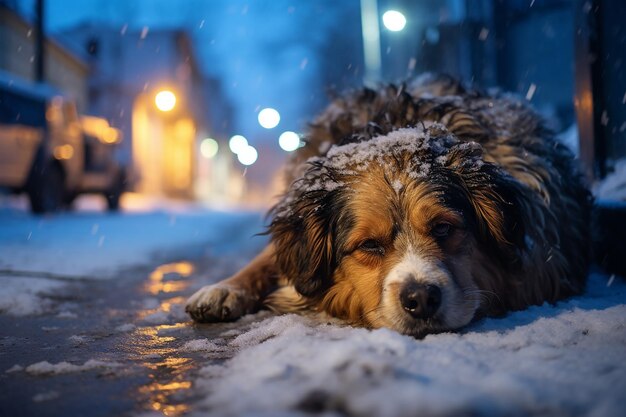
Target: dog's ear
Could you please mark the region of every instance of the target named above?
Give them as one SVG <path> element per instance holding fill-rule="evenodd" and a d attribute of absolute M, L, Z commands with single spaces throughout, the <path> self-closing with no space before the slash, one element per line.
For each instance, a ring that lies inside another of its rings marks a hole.
<path fill-rule="evenodd" d="M 506 266 L 516 267 L 520 265 L 522 252 L 526 247 L 526 227 L 531 210 L 528 199 L 532 197 L 527 188 L 496 165 L 482 160 L 482 149 L 479 145 L 466 143 L 456 147 L 447 155 L 448 167 L 453 169 L 460 177 L 470 203 L 475 214 L 478 236 L 481 243 L 494 250 Z"/>
<path fill-rule="evenodd" d="M 276 261 L 281 273 L 286 276 L 300 294 L 309 297 L 314 297 L 320 294 L 332 284 L 332 275 L 336 266 L 335 243 L 336 227 L 340 209 L 337 206 L 337 191 L 315 190 L 286 196 L 283 200 L 274 210 L 274 218 L 268 229 L 276 249 Z"/>

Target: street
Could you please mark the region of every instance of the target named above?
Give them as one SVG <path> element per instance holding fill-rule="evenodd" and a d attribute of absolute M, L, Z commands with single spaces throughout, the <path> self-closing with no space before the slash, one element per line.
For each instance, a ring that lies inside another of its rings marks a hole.
<path fill-rule="evenodd" d="M 83 364 L 90 360 L 97 360 L 113 366 L 103 365 L 84 372 L 45 371 L 41 372 L 3 372 L 0 376 L 4 388 L 0 394 L 0 415 L 7 416 L 113 416 L 149 410 L 160 411 L 165 415 L 179 415 L 189 409 L 189 403 L 193 401 L 192 378 L 203 362 L 199 353 L 180 350 L 186 342 L 202 337 L 211 338 L 227 329 L 229 325 L 195 328 L 182 311 L 183 296 L 190 286 L 189 277 L 175 273 L 169 273 L 155 280 L 148 278 L 153 272 L 147 268 L 139 267 L 124 272 L 115 280 L 104 282 L 86 282 L 71 285 L 63 294 L 52 298 L 57 303 L 72 304 L 74 314 L 16 318 L 0 315 L 1 341 L 0 369 L 9 370 L 17 364 L 28 365 L 42 362 Z M 202 262 L 165 264 L 194 268 L 193 276 L 198 276 L 220 264 L 218 259 L 207 259 Z M 223 265 L 218 270 L 228 273 L 228 265 Z"/>
<path fill-rule="evenodd" d="M 306 417 L 399 417 L 514 416 L 623 417 L 626 394 L 626 45 L 626 1 L 307 0 L 106 0 L 0 0 L 0 417 L 134 417 L 193 416 Z M 201 288 L 232 276 L 256 257 L 257 262 L 226 285 L 201 292 L 188 303 L 191 316 L 205 320 L 241 316 L 262 300 L 268 308 L 229 323 L 195 323 L 185 311 L 186 301 Z M 268 296 L 277 282 L 291 286 Z"/>
<path fill-rule="evenodd" d="M 255 212 L 221 212 L 195 206 L 149 206 L 117 214 L 106 214 L 88 207 L 77 212 L 38 217 L 6 204 L 0 211 L 0 348 L 0 416 L 67 416 L 300 415 L 323 412 L 327 415 L 374 416 L 399 416 L 414 414 L 454 416 L 459 414 L 496 415 L 521 412 L 526 415 L 620 415 L 626 386 L 626 283 L 619 277 L 591 273 L 586 294 L 554 305 L 544 304 L 497 319 L 482 320 L 457 333 L 442 333 L 417 340 L 386 329 L 370 330 L 355 328 L 323 315 L 276 316 L 264 311 L 227 324 L 194 324 L 183 311 L 186 298 L 202 286 L 232 274 L 261 249 L 267 238 L 253 235 L 263 231 L 262 214 Z"/>
<path fill-rule="evenodd" d="M 143 212 L 131 214 L 109 215 L 90 211 L 45 218 L 32 217 L 18 209 L 2 209 L 0 217 L 2 226 L 0 279 L 4 288 L 0 295 L 0 381 L 0 416 L 115 416 L 157 411 L 165 415 L 180 415 L 188 410 L 196 394 L 191 391 L 193 377 L 203 363 L 200 353 L 182 349 L 185 343 L 200 337 L 213 338 L 234 325 L 194 326 L 183 311 L 184 299 L 198 287 L 227 276 L 243 264 L 263 242 L 262 238 L 252 239 L 252 235 L 262 231 L 260 216 L 256 213 L 233 215 L 194 210 L 177 213 L 170 208 L 168 213 Z M 94 254 L 81 253 L 81 234 L 75 231 L 84 226 L 84 235 L 95 241 Z M 127 231 L 134 226 L 136 235 L 152 232 L 152 239 L 134 239 Z M 113 246 L 105 246 L 94 231 L 96 223 L 101 231 L 108 230 L 105 240 Z M 188 235 L 194 230 L 193 236 L 176 248 L 178 235 Z M 221 217 L 221 230 L 209 230 L 215 221 L 212 217 Z M 37 241 L 31 229 L 43 231 L 43 240 Z M 26 238 L 35 245 L 33 250 L 25 245 Z M 176 227 L 174 218 L 179 218 L 178 231 L 171 232 Z M 21 231 L 24 239 L 13 239 Z M 160 233 L 154 227 L 163 227 L 166 232 Z M 197 224 L 185 225 L 191 219 L 195 219 Z"/>

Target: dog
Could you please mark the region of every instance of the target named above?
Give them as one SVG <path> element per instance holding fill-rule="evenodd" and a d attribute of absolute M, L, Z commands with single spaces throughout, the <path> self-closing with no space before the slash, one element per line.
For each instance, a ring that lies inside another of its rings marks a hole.
<path fill-rule="evenodd" d="M 523 100 L 501 92 L 486 93 L 445 76 L 426 76 L 410 83 L 357 90 L 334 99 L 310 126 L 304 146 L 297 151 L 287 169 L 287 190 L 270 213 L 270 243 L 247 267 L 226 280 L 200 289 L 187 301 L 186 310 L 197 322 L 231 321 L 265 306 L 277 312 L 321 311 L 354 325 L 372 328 L 386 327 L 414 337 L 458 329 L 484 316 L 493 317 L 578 294 L 584 290 L 589 259 L 591 197 L 574 155 L 556 139 L 545 123 Z"/>

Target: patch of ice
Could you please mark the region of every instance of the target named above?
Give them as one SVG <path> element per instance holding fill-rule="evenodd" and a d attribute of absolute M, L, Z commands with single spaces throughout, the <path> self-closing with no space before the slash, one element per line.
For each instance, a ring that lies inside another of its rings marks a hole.
<path fill-rule="evenodd" d="M 32 375 L 55 375 L 73 373 L 83 372 L 97 369 L 108 370 L 113 370 L 122 366 L 120 363 L 103 361 L 91 359 L 80 365 L 76 365 L 65 361 L 55 364 L 44 361 L 33 364 L 25 368 L 25 372 Z"/>
<path fill-rule="evenodd" d="M 46 296 L 62 288 L 65 284 L 60 282 L 46 279 L 23 277 L 2 277 L 2 291 L 0 291 L 0 312 L 15 316 L 39 315 L 48 312 L 52 309 L 53 304 Z"/>
<path fill-rule="evenodd" d="M 33 396 L 32 400 L 35 402 L 41 402 L 48 401 L 56 399 L 60 397 L 60 395 L 58 391 L 48 391 L 46 392 L 40 393 Z"/>
<path fill-rule="evenodd" d="M 60 312 L 57 315 L 58 318 L 66 318 L 73 319 L 78 317 L 78 315 L 77 314 L 70 311 L 65 310 Z"/>
<path fill-rule="evenodd" d="M 135 325 L 131 323 L 128 323 L 117 326 L 115 329 L 116 332 L 130 332 L 136 329 L 136 325 Z"/>
<path fill-rule="evenodd" d="M 207 352 L 221 351 L 225 349 L 224 346 L 221 346 L 207 339 L 197 339 L 186 342 L 181 349 L 184 351 L 196 352 L 199 351 L 209 351 Z"/>
<path fill-rule="evenodd" d="M 91 341 L 91 340 L 92 339 L 87 336 L 81 335 L 73 335 L 68 337 L 68 340 L 72 343 L 76 345 L 82 345 L 87 343 Z"/>
<path fill-rule="evenodd" d="M 242 331 L 238 329 L 232 329 L 222 333 L 223 338 L 224 337 L 226 337 L 237 336 L 242 333 Z"/>
<path fill-rule="evenodd" d="M 50 332 L 54 331 L 59 330 L 59 327 L 57 326 L 42 326 L 41 328 L 43 331 Z"/>
<path fill-rule="evenodd" d="M 199 339 L 186 342 L 181 349 L 182 351 L 193 352 L 202 352 L 205 357 L 212 359 L 227 359 L 233 356 L 237 351 L 236 347 L 225 343 L 223 339 L 219 338 L 211 342 L 209 339 Z"/>
<path fill-rule="evenodd" d="M 25 368 L 18 364 L 15 364 L 10 368 L 5 371 L 5 373 L 21 372 Z"/>

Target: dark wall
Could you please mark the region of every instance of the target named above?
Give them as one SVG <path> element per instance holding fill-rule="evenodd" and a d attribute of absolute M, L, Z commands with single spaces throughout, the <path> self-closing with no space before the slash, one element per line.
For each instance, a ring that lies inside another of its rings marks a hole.
<path fill-rule="evenodd" d="M 606 144 L 606 169 L 608 173 L 612 171 L 617 160 L 621 158 L 626 158 L 626 1 L 614 0 L 612 1 L 599 1 L 595 2 L 600 6 L 598 10 L 594 11 L 601 22 L 599 26 L 600 53 L 599 80 L 601 87 L 601 100 L 599 109 L 600 124 Z"/>
<path fill-rule="evenodd" d="M 535 105 L 548 111 L 553 111 L 561 126 L 554 126 L 559 130 L 566 128 L 574 121 L 573 97 L 574 93 L 574 20 L 573 5 L 569 2 L 556 1 L 537 4 L 532 7 L 516 8 L 513 2 L 505 2 L 495 1 L 494 6 L 494 24 L 496 25 L 497 77 L 498 84 L 508 90 L 515 91 L 524 96 L 530 93 L 535 85 L 531 100 Z"/>
<path fill-rule="evenodd" d="M 497 86 L 528 98 L 531 103 L 553 120 L 553 127 L 558 131 L 566 129 L 574 122 L 574 10 L 572 1 L 554 0 L 537 0 L 533 2 L 512 0 L 492 0 L 478 1 L 467 0 L 456 2 L 462 5 L 463 19 L 448 19 L 444 10 L 439 12 L 440 18 L 423 27 L 420 34 L 421 42 L 417 50 L 419 71 L 442 71 L 483 86 Z"/>

